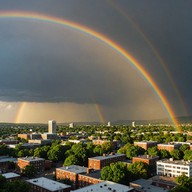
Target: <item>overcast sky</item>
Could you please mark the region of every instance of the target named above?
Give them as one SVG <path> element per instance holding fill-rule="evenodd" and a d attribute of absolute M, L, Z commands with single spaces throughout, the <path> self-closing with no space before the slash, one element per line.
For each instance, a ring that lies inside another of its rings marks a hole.
<path fill-rule="evenodd" d="M 53 118 L 60 122 L 79 121 L 101 121 L 101 115 L 107 121 L 123 119 L 154 119 L 167 117 L 167 113 L 158 97 L 150 86 L 142 76 L 132 65 L 116 52 L 102 42 L 77 30 L 59 25 L 27 19 L 7 18 L 0 18 L 0 121 L 6 121 L 15 122 L 21 102 L 27 102 L 17 122 L 44 122 Z M 191 101 L 192 92 L 190 86 L 192 78 L 191 74 L 192 70 L 192 47 L 191 43 L 192 23 L 191 0 L 172 0 L 166 1 L 140 0 L 66 0 L 5 0 L 0 0 L 0 11 L 29 11 L 65 19 L 88 27 L 106 36 L 121 45 L 128 52 L 139 61 L 155 81 L 164 94 L 177 115 L 190 115 L 192 106 Z M 95 104 L 99 104 L 100 112 L 96 109 Z"/>

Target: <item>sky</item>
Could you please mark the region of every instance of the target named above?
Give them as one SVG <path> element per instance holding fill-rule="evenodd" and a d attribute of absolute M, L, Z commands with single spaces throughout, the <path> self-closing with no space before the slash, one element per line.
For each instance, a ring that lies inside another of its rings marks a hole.
<path fill-rule="evenodd" d="M 39 122 L 46 122 L 50 119 L 54 119 L 58 122 L 80 122 L 91 121 L 103 122 L 119 120 L 162 119 L 170 116 L 154 89 L 136 67 L 134 66 L 120 54 L 105 43 L 95 37 L 71 28 L 53 23 L 23 18 L 0 18 L 0 122 L 34 123 Z M 176 116 L 182 116 L 191 115 L 192 111 L 191 97 L 192 93 L 190 87 L 192 78 L 191 74 L 192 70 L 192 46 L 190 42 L 192 31 L 192 13 L 190 9 L 192 5 L 191 0 L 170 0 L 165 2 L 149 0 L 77 0 L 33 0 L 0 0 L 0 13 L 8 11 L 17 12 L 32 12 L 64 19 L 87 27 L 99 33 L 112 40 L 119 45 L 139 62 L 139 63 L 150 75 L 164 95 L 174 112 Z"/>

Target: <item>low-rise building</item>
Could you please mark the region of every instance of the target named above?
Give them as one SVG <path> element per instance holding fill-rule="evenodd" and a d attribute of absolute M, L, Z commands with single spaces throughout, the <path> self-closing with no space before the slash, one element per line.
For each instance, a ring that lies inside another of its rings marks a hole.
<path fill-rule="evenodd" d="M 95 191 L 102 192 L 132 192 L 133 190 L 133 188 L 128 186 L 116 183 L 109 181 L 105 181 L 101 182 L 97 184 L 92 185 L 79 189 L 73 191 L 76 192 L 97 192 Z"/>
<path fill-rule="evenodd" d="M 96 170 L 90 169 L 88 168 L 86 173 L 79 174 L 78 177 L 78 187 L 80 188 L 94 184 L 96 184 L 102 182 L 100 173 L 102 172 L 100 170 Z"/>
<path fill-rule="evenodd" d="M 22 172 L 24 168 L 28 165 L 33 165 L 38 172 L 43 172 L 45 168 L 45 159 L 36 157 L 21 157 L 23 158 L 18 158 L 18 160 L 17 164 L 20 169 L 21 173 Z"/>
<path fill-rule="evenodd" d="M 170 152 L 175 149 L 180 149 L 178 148 L 182 145 L 179 143 L 166 143 L 164 144 L 157 144 L 157 148 L 160 150 L 166 150 Z"/>
<path fill-rule="evenodd" d="M 130 182 L 130 186 L 134 188 L 134 192 L 167 192 L 171 189 L 168 189 L 158 186 L 153 185 L 152 182 L 152 181 L 144 179 L 139 179 L 137 180 L 136 180 L 132 182 Z"/>
<path fill-rule="evenodd" d="M 16 163 L 17 162 L 17 158 L 10 157 L 6 156 L 0 156 L 0 173 L 4 173 L 2 172 L 9 170 L 10 164 L 12 162 Z"/>
<path fill-rule="evenodd" d="M 132 159 L 132 163 L 138 162 L 142 162 L 148 164 L 151 170 L 153 170 L 155 173 L 156 165 L 156 161 L 160 160 L 159 159 L 159 156 L 154 156 L 154 157 L 150 155 L 141 155 L 137 157 L 133 157 Z"/>
<path fill-rule="evenodd" d="M 20 178 L 20 175 L 12 172 L 8 172 L 10 173 L 5 173 L 1 175 L 6 178 L 6 180 L 11 182 L 12 181 L 16 180 Z"/>
<path fill-rule="evenodd" d="M 41 134 L 42 138 L 42 139 L 46 140 L 49 139 L 54 140 L 52 139 L 57 139 L 58 137 L 59 136 L 55 133 L 45 133 Z"/>
<path fill-rule="evenodd" d="M 71 181 L 73 183 L 72 188 L 74 189 L 78 188 L 78 174 L 86 173 L 87 172 L 87 168 L 85 167 L 80 166 L 76 165 L 72 165 L 70 166 L 63 167 L 57 168 L 56 169 L 56 179 L 58 180 L 67 179 Z"/>
<path fill-rule="evenodd" d="M 157 146 L 157 142 L 155 141 L 141 141 L 139 142 L 134 142 L 134 146 L 139 146 L 146 150 L 151 147 Z"/>
<path fill-rule="evenodd" d="M 5 145 L 14 144 L 18 144 L 20 142 L 17 140 L 0 140 L 0 144 L 7 144 Z"/>
<path fill-rule="evenodd" d="M 176 177 L 181 175 L 184 174 L 189 177 L 191 177 L 192 175 L 192 163 L 188 161 L 181 160 L 177 160 L 173 161 L 173 159 L 166 159 L 164 160 L 160 160 L 156 162 L 157 167 L 156 172 L 157 170 L 157 175 L 167 176 L 172 177 Z"/>
<path fill-rule="evenodd" d="M 57 182 L 58 181 L 51 180 L 47 178 L 43 177 L 39 177 L 41 178 L 37 178 L 28 180 L 25 181 L 30 185 L 30 192 L 70 192 L 71 188 L 71 186 Z"/>
<path fill-rule="evenodd" d="M 108 155 L 106 154 L 105 154 L 102 156 L 100 156 L 88 158 L 88 168 L 92 169 L 99 170 L 106 166 L 111 165 L 109 164 L 114 163 L 116 162 L 125 160 L 126 158 L 125 154 L 118 154 L 113 153 Z"/>
<path fill-rule="evenodd" d="M 28 143 L 34 144 L 47 145 L 51 144 L 52 142 L 52 140 L 50 139 L 35 139 L 33 140 L 28 140 Z"/>

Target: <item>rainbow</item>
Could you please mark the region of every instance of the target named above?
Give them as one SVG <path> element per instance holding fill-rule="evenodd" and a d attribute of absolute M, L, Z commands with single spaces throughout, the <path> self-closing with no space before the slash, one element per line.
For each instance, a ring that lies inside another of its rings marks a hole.
<path fill-rule="evenodd" d="M 120 4 L 118 4 L 118 1 L 108 0 L 107 0 L 109 5 L 110 5 L 118 11 L 122 16 L 126 18 L 137 31 L 142 38 L 149 46 L 158 60 L 166 74 L 177 96 L 180 102 L 182 108 L 186 115 L 188 114 L 187 108 L 186 107 L 184 103 L 181 95 L 173 79 L 171 74 L 166 66 L 166 64 L 162 57 L 145 33 L 135 20 L 130 16 L 123 6 L 120 6 Z"/>
<path fill-rule="evenodd" d="M 35 20 L 44 22 L 57 24 L 60 25 L 71 28 L 96 38 L 114 50 L 136 68 L 140 73 L 147 81 L 151 86 L 160 99 L 168 114 L 174 125 L 177 127 L 178 131 L 182 130 L 179 128 L 177 120 L 174 118 L 175 116 L 173 111 L 166 98 L 160 89 L 152 78 L 148 73 L 141 65 L 142 64 L 138 63 L 136 59 L 131 56 L 128 52 L 119 45 L 113 41 L 102 34 L 99 33 L 87 27 L 71 21 L 60 18 L 55 17 L 41 14 L 33 12 L 12 11 L 11 11 L 4 11 L 0 12 L 0 18 L 3 19 L 3 18 L 26 19 Z M 21 113 L 23 107 L 19 108 L 19 113 Z"/>
<path fill-rule="evenodd" d="M 94 104 L 95 106 L 95 108 L 99 117 L 100 121 L 103 123 L 105 123 L 105 119 L 103 114 L 102 111 L 101 106 L 98 104 Z"/>

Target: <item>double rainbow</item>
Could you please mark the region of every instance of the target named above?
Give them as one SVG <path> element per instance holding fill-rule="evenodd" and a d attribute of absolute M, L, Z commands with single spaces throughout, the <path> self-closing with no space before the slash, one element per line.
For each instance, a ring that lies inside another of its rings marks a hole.
<path fill-rule="evenodd" d="M 71 28 L 84 33 L 93 37 L 94 37 L 114 50 L 124 58 L 137 69 L 140 73 L 147 81 L 151 86 L 160 99 L 168 114 L 173 123 L 177 128 L 180 131 L 177 120 L 174 118 L 175 116 L 173 111 L 166 98 L 160 89 L 152 78 L 149 74 L 141 65 L 136 59 L 131 56 L 128 52 L 115 42 L 110 39 L 102 34 L 85 26 L 79 24 L 71 21 L 60 18 L 55 17 L 41 14 L 33 12 L 12 11 L 2 11 L 4 12 L 0 12 L 0 19 L 6 18 L 23 19 L 35 20 L 50 23 L 57 24 L 62 26 Z M 21 112 L 22 114 L 22 110 L 26 104 L 22 104 L 20 109 L 18 110 L 17 119 L 20 115 Z"/>

